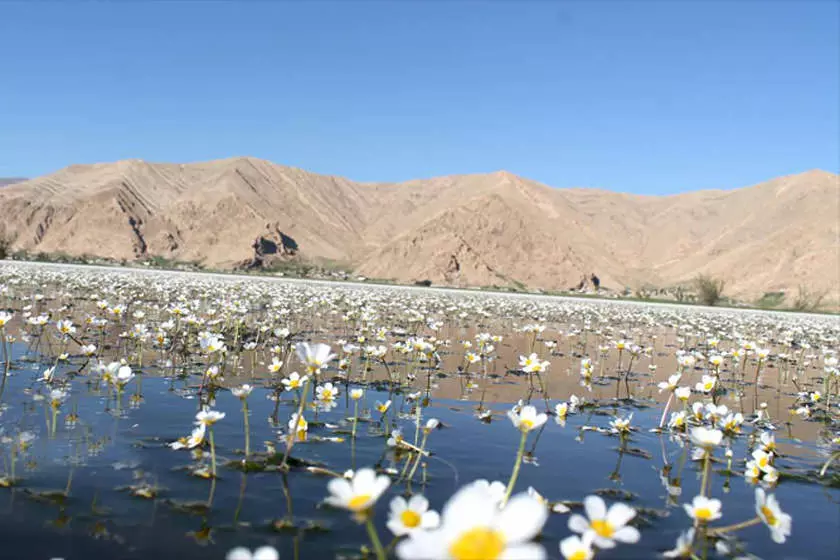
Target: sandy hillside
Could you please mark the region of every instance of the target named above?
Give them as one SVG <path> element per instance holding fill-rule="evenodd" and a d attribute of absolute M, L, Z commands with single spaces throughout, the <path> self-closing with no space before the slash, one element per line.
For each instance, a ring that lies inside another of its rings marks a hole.
<path fill-rule="evenodd" d="M 530 288 L 566 289 L 594 271 L 610 289 L 647 284 L 663 287 L 688 282 L 700 272 L 725 278 L 728 294 L 750 300 L 777 289 L 795 293 L 800 285 L 828 293 L 830 302 L 840 302 L 840 183 L 835 173 L 812 171 L 734 190 L 697 192 L 661 197 L 630 195 L 594 189 L 556 189 L 504 172 L 443 177 L 395 184 L 364 184 L 337 177 L 321 175 L 252 158 L 238 158 L 193 164 L 152 164 L 137 159 L 104 164 L 70 166 L 54 174 L 6 186 L 0 192 L 0 203 L 5 229 L 19 249 L 131 259 L 157 255 L 180 260 L 200 260 L 213 267 L 236 267 L 255 258 L 254 241 L 261 238 L 294 250 L 280 252 L 294 259 L 328 259 L 352 264 L 360 274 L 409 281 L 424 279 L 452 285 L 524 285 Z"/>

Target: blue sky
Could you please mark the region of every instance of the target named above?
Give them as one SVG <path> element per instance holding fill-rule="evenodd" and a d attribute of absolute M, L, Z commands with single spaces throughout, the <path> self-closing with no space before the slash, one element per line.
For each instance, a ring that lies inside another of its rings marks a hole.
<path fill-rule="evenodd" d="M 352 2 L 135 2 L 87 3 L 0 2 L 0 176 L 37 176 L 67 165 L 129 158 L 181 162 L 247 155 L 363 181 L 387 181 L 503 169 L 556 186 L 590 186 L 653 194 L 742 186 L 814 168 L 840 169 L 840 3 L 830 0 L 764 1 L 748 0 L 445 2 L 441 0 Z"/>

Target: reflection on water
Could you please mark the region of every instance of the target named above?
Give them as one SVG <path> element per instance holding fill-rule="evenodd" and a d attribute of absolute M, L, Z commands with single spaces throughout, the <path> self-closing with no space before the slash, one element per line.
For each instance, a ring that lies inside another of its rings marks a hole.
<path fill-rule="evenodd" d="M 667 429 L 673 414 L 685 414 L 686 424 L 741 413 L 745 421 L 725 439 L 731 460 L 719 449 L 710 468 L 708 494 L 723 500 L 726 523 L 754 517 L 754 485 L 744 477 L 745 465 L 766 425 L 775 425 L 779 481 L 773 488 L 785 511 L 793 516 L 793 534 L 783 546 L 771 542 L 767 528 L 759 524 L 737 533 L 748 552 L 763 557 L 837 558 L 840 517 L 837 464 L 820 478 L 817 471 L 837 448 L 837 413 L 824 365 L 837 343 L 837 322 L 766 316 L 748 317 L 565 304 L 426 297 L 308 288 L 269 290 L 237 284 L 150 284 L 125 279 L 41 278 L 28 283 L 7 272 L 3 292 L 14 317 L 3 329 L 16 340 L 7 346 L 9 366 L 0 397 L 4 467 L 0 485 L 0 525 L 6 558 L 222 558 L 233 546 L 275 545 L 283 558 L 358 557 L 367 543 L 365 530 L 345 513 L 322 504 L 331 475 L 371 465 L 391 474 L 395 482 L 376 510 L 376 522 L 387 545 L 385 526 L 390 496 L 422 492 L 438 511 L 457 488 L 476 479 L 508 481 L 520 436 L 505 414 L 520 400 L 552 413 L 559 402 L 575 403 L 566 417 L 553 416 L 527 439 L 517 491 L 533 487 L 550 503 L 563 503 L 576 512 L 582 499 L 592 493 L 636 507 L 641 542 L 597 553 L 600 558 L 649 558 L 671 548 L 690 522 L 682 506 L 700 492 L 702 467 L 678 427 Z M 333 406 L 305 407 L 306 439 L 292 447 L 288 471 L 282 468 L 289 421 L 299 404 L 299 391 L 284 391 L 280 380 L 305 370 L 291 348 L 296 340 L 327 342 L 338 355 L 321 373 L 321 384 L 334 383 L 339 395 Z M 206 442 L 195 450 L 172 450 L 170 444 L 188 435 L 203 402 L 226 415 L 211 427 L 218 477 L 207 477 L 212 462 Z M 567 513 L 552 513 L 540 538 L 550 557 L 560 557 L 557 542 L 570 534 Z M 428 456 L 386 444 L 397 428 L 410 446 L 422 443 L 421 427 L 431 417 L 441 424 L 427 436 Z M 680 385 L 695 389 L 685 404 L 658 386 L 682 370 Z M 226 354 L 201 352 L 203 331 L 222 333 Z M 124 384 L 103 382 L 120 371 L 96 366 L 121 359 L 134 375 Z M 526 374 L 520 362 L 532 353 L 549 364 L 543 373 Z M 706 395 L 693 385 L 718 371 L 720 386 Z M 242 400 L 229 391 L 245 383 L 256 386 L 247 399 L 247 430 Z M 631 415 L 629 436 L 623 437 L 610 428 Z M 71 319 L 74 331 L 62 334 L 57 319 Z M 359 402 L 350 398 L 351 388 L 366 389 Z M 715 355 L 726 356 L 719 368 L 709 361 Z M 715 556 L 714 543 L 697 553 Z M 755 340 L 758 348 L 743 350 L 743 342 Z M 375 404 L 390 401 L 384 413 Z"/>

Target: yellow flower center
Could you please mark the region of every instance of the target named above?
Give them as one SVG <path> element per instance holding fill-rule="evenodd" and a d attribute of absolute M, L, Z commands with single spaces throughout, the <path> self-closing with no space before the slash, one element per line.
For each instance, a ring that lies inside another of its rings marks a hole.
<path fill-rule="evenodd" d="M 760 509 L 765 518 L 768 525 L 771 526 L 775 526 L 777 523 L 777 519 L 774 513 L 770 508 L 766 506 L 762 506 Z"/>
<path fill-rule="evenodd" d="M 520 429 L 523 431 L 529 431 L 534 427 L 534 423 L 532 420 L 528 419 L 522 419 L 520 422 Z"/>
<path fill-rule="evenodd" d="M 710 509 L 706 507 L 695 508 L 695 518 L 701 521 L 708 521 L 712 517 L 712 513 Z"/>
<path fill-rule="evenodd" d="M 357 495 L 350 499 L 348 503 L 348 508 L 353 511 L 359 511 L 365 508 L 369 503 L 372 495 L 366 494 L 360 494 L 362 495 Z"/>
<path fill-rule="evenodd" d="M 614 529 L 610 523 L 604 519 L 597 519 L 591 521 L 591 528 L 600 536 L 606 538 L 612 538 L 614 533 Z"/>
<path fill-rule="evenodd" d="M 577 550 L 568 557 L 568 560 L 587 560 L 588 558 L 587 552 L 584 550 Z"/>
<path fill-rule="evenodd" d="M 330 400 L 334 397 L 332 391 L 327 389 L 322 392 L 322 399 L 325 400 Z"/>
<path fill-rule="evenodd" d="M 766 455 L 765 457 L 761 457 L 758 461 L 759 466 L 764 467 L 766 467 L 768 464 L 768 458 Z"/>
<path fill-rule="evenodd" d="M 400 518 L 404 526 L 410 528 L 414 528 L 420 525 L 421 517 L 417 512 L 407 509 L 402 512 Z"/>
<path fill-rule="evenodd" d="M 449 547 L 449 552 L 451 557 L 456 560 L 494 560 L 500 557 L 505 548 L 505 541 L 503 535 L 498 531 L 485 527 L 476 527 L 462 533 Z"/>

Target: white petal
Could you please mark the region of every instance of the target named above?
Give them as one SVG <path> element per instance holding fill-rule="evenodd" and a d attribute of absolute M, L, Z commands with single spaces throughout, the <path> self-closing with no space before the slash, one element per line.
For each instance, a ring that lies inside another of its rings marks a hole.
<path fill-rule="evenodd" d="M 617 530 L 613 535 L 614 540 L 621 542 L 628 543 L 635 543 L 639 541 L 640 537 L 640 532 L 634 527 L 626 526 Z"/>
<path fill-rule="evenodd" d="M 529 541 L 540 533 L 548 517 L 547 508 L 538 500 L 526 494 L 522 493 L 511 498 L 495 521 L 494 526 L 503 532 L 508 543 L 519 543 Z"/>
<path fill-rule="evenodd" d="M 353 495 L 353 490 L 350 481 L 343 478 L 333 478 L 327 483 L 327 488 L 331 495 L 342 500 L 348 501 Z"/>
<path fill-rule="evenodd" d="M 544 560 L 547 556 L 543 546 L 533 543 L 526 543 L 507 547 L 502 553 L 499 560 Z"/>
<path fill-rule="evenodd" d="M 610 507 L 606 517 L 607 521 L 614 527 L 621 527 L 625 525 L 636 515 L 636 511 L 632 507 L 620 502 L 614 504 Z"/>
<path fill-rule="evenodd" d="M 402 522 L 397 519 L 390 519 L 386 524 L 387 528 L 396 536 L 399 537 L 408 534 L 409 530 Z"/>
<path fill-rule="evenodd" d="M 587 517 L 591 520 L 600 519 L 604 519 L 607 511 L 605 502 L 600 496 L 594 495 L 589 495 L 584 500 L 584 507 Z"/>
<path fill-rule="evenodd" d="M 395 496 L 390 503 L 390 512 L 394 515 L 399 515 L 409 507 L 405 499 L 401 496 Z"/>
<path fill-rule="evenodd" d="M 269 546 L 264 546 L 255 550 L 253 555 L 252 560 L 279 560 L 279 554 L 277 550 L 273 547 Z"/>
<path fill-rule="evenodd" d="M 579 514 L 574 514 L 570 516 L 568 523 L 568 528 L 574 532 L 583 534 L 590 529 L 590 525 L 587 519 L 583 515 Z"/>
<path fill-rule="evenodd" d="M 374 488 L 376 479 L 376 474 L 374 470 L 369 468 L 358 469 L 353 479 L 352 484 L 354 494 L 368 494 Z"/>
<path fill-rule="evenodd" d="M 426 560 L 438 558 L 445 558 L 447 554 L 446 548 L 447 544 L 440 530 L 436 531 L 421 531 L 413 533 L 409 538 L 399 543 L 396 550 L 397 557 L 403 560 Z"/>
<path fill-rule="evenodd" d="M 411 497 L 407 504 L 408 508 L 415 512 L 422 513 L 429 509 L 429 503 L 425 496 L 417 494 Z"/>
<path fill-rule="evenodd" d="M 498 512 L 495 501 L 486 488 L 470 485 L 457 491 L 446 504 L 442 512 L 443 526 L 449 533 L 450 530 L 457 531 L 462 527 L 481 526 L 489 526 Z"/>
<path fill-rule="evenodd" d="M 250 550 L 244 547 L 236 547 L 228 552 L 226 556 L 226 560 L 252 560 L 252 555 Z"/>
<path fill-rule="evenodd" d="M 440 524 L 440 516 L 437 512 L 433 511 L 427 511 L 422 515 L 420 528 L 427 530 L 437 528 Z"/>

